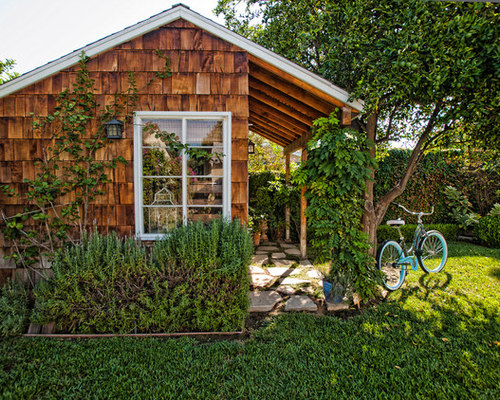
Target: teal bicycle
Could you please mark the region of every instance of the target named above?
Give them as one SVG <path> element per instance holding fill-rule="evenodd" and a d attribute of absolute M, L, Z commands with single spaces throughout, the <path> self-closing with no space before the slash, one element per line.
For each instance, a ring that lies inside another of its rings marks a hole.
<path fill-rule="evenodd" d="M 383 281 L 386 288 L 391 291 L 399 289 L 402 285 L 405 279 L 409 267 L 415 271 L 420 267 L 427 273 L 433 273 L 441 271 L 444 267 L 446 263 L 448 255 L 448 249 L 446 241 L 444 237 L 439 231 L 435 230 L 425 231 L 422 221 L 422 216 L 430 215 L 435 211 L 433 206 L 430 213 L 418 212 L 410 211 L 400 204 L 394 203 L 408 213 L 417 216 L 417 227 L 414 234 L 413 242 L 411 248 L 407 250 L 404 237 L 401 232 L 401 226 L 405 225 L 405 221 L 400 218 L 387 221 L 387 225 L 397 229 L 400 237 L 399 243 L 393 240 L 386 240 L 379 247 L 377 253 L 377 265 L 383 276 Z"/>

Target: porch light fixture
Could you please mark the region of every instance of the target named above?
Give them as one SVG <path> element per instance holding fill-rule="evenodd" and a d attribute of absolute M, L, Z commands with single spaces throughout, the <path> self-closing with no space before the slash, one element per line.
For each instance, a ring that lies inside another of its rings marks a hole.
<path fill-rule="evenodd" d="M 123 128 L 124 125 L 122 121 L 117 120 L 113 118 L 113 119 L 104 124 L 108 140 L 109 139 L 120 139 L 122 138 Z"/>
<path fill-rule="evenodd" d="M 255 154 L 255 145 L 250 139 L 248 142 L 248 154 Z"/>

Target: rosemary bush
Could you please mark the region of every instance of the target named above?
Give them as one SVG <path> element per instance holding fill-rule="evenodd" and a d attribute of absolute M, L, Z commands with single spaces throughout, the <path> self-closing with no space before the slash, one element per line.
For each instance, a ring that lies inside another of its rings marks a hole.
<path fill-rule="evenodd" d="M 19 282 L 8 280 L 6 284 L 0 289 L 0 336 L 7 336 L 21 334 L 23 333 L 26 327 L 28 319 L 28 298 L 27 293 L 23 285 Z"/>
<path fill-rule="evenodd" d="M 53 263 L 54 277 L 38 285 L 34 291 L 36 301 L 32 321 L 43 324 L 55 320 L 58 332 L 107 333 L 206 331 L 229 331 L 241 328 L 247 313 L 248 305 L 247 293 L 249 289 L 248 267 L 253 249 L 250 237 L 238 222 L 228 222 L 217 220 L 206 225 L 197 223 L 175 229 L 165 239 L 156 242 L 150 253 L 139 243 L 131 239 L 120 239 L 114 234 L 103 236 L 96 233 L 84 238 L 81 245 L 72 247 L 58 254 Z"/>

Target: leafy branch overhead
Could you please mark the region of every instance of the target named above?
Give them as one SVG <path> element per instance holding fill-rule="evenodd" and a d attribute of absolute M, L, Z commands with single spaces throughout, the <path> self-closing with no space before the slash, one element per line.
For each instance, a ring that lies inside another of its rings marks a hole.
<path fill-rule="evenodd" d="M 382 222 L 390 203 L 403 193 L 420 160 L 425 152 L 437 146 L 450 146 L 453 142 L 466 140 L 478 146 L 500 149 L 500 4 L 478 2 L 446 2 L 411 0 L 331 0 L 321 1 L 299 0 L 219 0 L 216 12 L 224 15 L 227 26 L 348 90 L 352 98 L 362 99 L 365 104 L 364 112 L 353 122 L 353 127 L 365 132 L 373 144 L 369 149 L 372 159 L 390 143 L 408 141 L 414 148 L 405 168 L 393 186 L 375 201 L 373 180 L 367 180 L 366 184 L 363 223 L 375 251 L 377 226 Z"/>

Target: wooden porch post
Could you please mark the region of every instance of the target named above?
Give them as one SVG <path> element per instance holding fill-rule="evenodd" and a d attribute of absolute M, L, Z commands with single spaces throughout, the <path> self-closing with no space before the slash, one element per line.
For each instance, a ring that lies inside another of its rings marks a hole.
<path fill-rule="evenodd" d="M 300 216 L 300 254 L 301 258 L 306 258 L 307 247 L 306 224 L 306 217 L 305 213 L 307 205 L 306 198 L 305 199 L 306 186 L 301 187 L 301 193 Z M 306 148 L 302 148 L 301 161 L 306 163 L 307 159 L 307 152 Z"/>
<path fill-rule="evenodd" d="M 290 209 L 289 205 L 286 205 L 285 210 L 285 239 L 286 241 L 290 241 Z M 286 173 L 285 177 L 287 186 L 289 185 L 290 175 L 290 155 L 288 152 L 285 157 L 285 161 Z"/>

